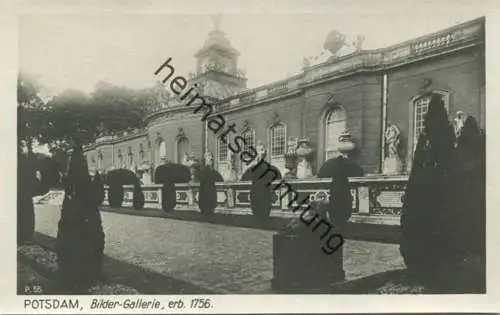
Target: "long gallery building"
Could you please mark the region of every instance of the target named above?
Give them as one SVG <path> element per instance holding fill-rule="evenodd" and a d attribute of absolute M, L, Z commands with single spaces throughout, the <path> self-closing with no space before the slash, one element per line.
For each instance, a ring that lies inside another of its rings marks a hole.
<path fill-rule="evenodd" d="M 418 134 L 423 129 L 423 120 L 431 95 L 437 95 L 442 99 L 452 120 L 459 111 L 475 117 L 483 128 L 485 123 L 485 62 L 484 17 L 386 48 L 374 50 L 363 50 L 360 45 L 350 53 L 339 57 L 336 53 L 343 43 L 338 41 L 339 36 L 330 36 L 326 46 L 331 48 L 332 56 L 321 64 L 311 65 L 305 62 L 301 74 L 247 90 L 245 74 L 238 69 L 238 52 L 218 27 L 211 31 L 207 40 L 196 54 L 196 73 L 190 75 L 188 86 L 198 85 L 199 93 L 229 122 L 235 124 L 237 132 L 247 140 L 247 144 L 255 146 L 259 144 L 267 151 L 267 160 L 285 173 L 285 154 L 290 151 L 290 143 L 298 139 L 312 150 L 310 164 L 313 176 L 325 161 L 336 154 L 340 135 L 348 131 L 357 151 L 355 157 L 366 173 L 380 173 L 386 153 L 385 132 L 390 126 L 396 126 L 400 134 L 398 152 L 404 165 L 403 174 L 411 168 L 411 158 Z M 149 184 L 154 169 L 165 155 L 172 162 L 185 163 L 212 155 L 214 167 L 219 170 L 226 180 L 237 180 L 246 167 L 238 158 L 232 159 L 227 146 L 208 130 L 200 115 L 193 115 L 193 109 L 173 97 L 154 110 L 146 119 L 146 128 L 116 136 L 104 136 L 85 148 L 89 168 L 103 172 L 119 168 L 125 168 L 144 173 L 143 182 Z"/>

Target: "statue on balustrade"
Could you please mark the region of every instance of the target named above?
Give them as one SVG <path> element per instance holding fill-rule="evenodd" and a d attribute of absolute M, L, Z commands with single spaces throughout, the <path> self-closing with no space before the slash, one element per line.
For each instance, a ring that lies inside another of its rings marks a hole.
<path fill-rule="evenodd" d="M 398 175 L 402 173 L 403 167 L 403 163 L 399 154 L 399 147 L 401 135 L 399 130 L 397 126 L 392 123 L 386 130 L 384 135 L 385 139 L 385 146 L 386 144 L 385 153 L 386 151 L 385 158 L 383 164 L 383 175 Z"/>

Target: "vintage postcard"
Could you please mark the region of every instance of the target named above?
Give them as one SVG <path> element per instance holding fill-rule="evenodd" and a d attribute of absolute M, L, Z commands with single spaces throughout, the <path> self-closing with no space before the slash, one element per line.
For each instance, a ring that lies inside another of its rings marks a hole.
<path fill-rule="evenodd" d="M 496 230 L 495 171 L 487 161 L 494 160 L 495 105 L 489 98 L 498 88 L 492 76 L 495 45 L 495 7 L 484 2 L 425 2 L 399 3 L 391 1 L 325 2 L 290 1 L 271 6 L 259 1 L 244 3 L 148 3 L 58 4 L 49 0 L 46 6 L 31 1 L 17 7 L 11 24 L 15 29 L 15 61 L 10 85 L 12 116 L 3 116 L 12 129 L 2 137 L 16 137 L 16 155 L 4 165 L 13 176 L 4 226 L 6 243 L 4 274 L 10 274 L 11 286 L 2 292 L 1 313 L 233 313 L 442 312 L 500 312 L 498 238 Z"/>

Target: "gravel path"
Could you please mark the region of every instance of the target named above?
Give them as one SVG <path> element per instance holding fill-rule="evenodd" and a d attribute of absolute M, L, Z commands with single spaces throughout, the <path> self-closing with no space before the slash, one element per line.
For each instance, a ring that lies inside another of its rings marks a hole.
<path fill-rule="evenodd" d="M 233 227 L 199 222 L 193 222 L 170 219 L 134 216 L 105 212 L 101 212 L 106 238 L 105 255 L 133 264 L 210 289 L 233 294 L 270 292 L 270 281 L 272 277 L 272 235 L 276 232 L 254 229 Z M 348 240 L 344 245 L 344 269 L 349 280 L 367 276 L 376 273 L 404 267 L 397 245 Z M 57 225 L 60 215 L 60 208 L 52 205 L 36 205 L 36 231 L 54 237 L 57 233 Z"/>

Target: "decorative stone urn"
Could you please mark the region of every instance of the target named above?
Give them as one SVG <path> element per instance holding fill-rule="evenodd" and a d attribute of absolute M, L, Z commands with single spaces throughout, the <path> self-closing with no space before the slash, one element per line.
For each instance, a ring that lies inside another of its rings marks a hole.
<path fill-rule="evenodd" d="M 348 130 L 346 130 L 340 134 L 339 138 L 339 142 L 338 151 L 342 154 L 346 156 L 347 156 L 351 155 L 353 151 L 354 151 L 356 146 L 352 139 L 352 136 Z"/>
<path fill-rule="evenodd" d="M 303 139 L 298 140 L 298 144 L 296 154 L 298 160 L 297 167 L 297 178 L 302 179 L 308 178 L 313 176 L 313 174 L 310 160 L 313 152 L 312 146 L 311 148 L 310 144 L 310 140 L 306 138 L 301 138 Z"/>
<path fill-rule="evenodd" d="M 297 150 L 298 143 L 298 139 L 290 137 L 287 144 L 287 152 L 285 155 L 285 167 L 288 171 L 284 176 L 285 179 L 296 179 L 297 177 L 297 170 L 298 158 L 296 150 Z"/>

